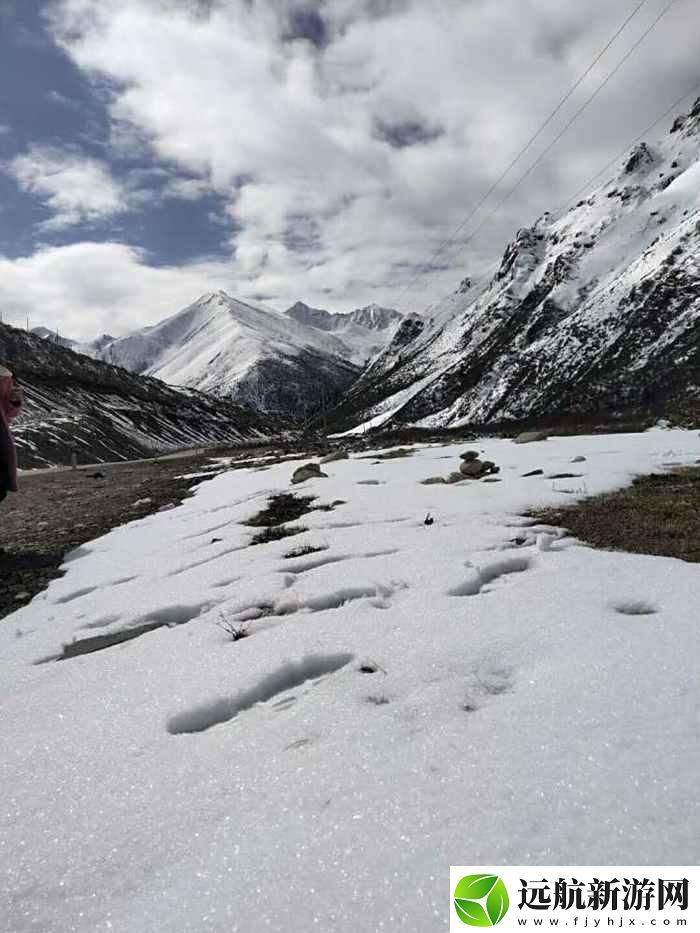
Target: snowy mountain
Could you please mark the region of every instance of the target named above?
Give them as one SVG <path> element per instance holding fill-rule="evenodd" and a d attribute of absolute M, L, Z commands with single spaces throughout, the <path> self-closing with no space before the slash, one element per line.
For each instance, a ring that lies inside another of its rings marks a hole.
<path fill-rule="evenodd" d="M 23 412 L 13 426 L 21 467 L 28 468 L 70 463 L 71 453 L 75 448 L 81 462 L 109 461 L 138 458 L 160 452 L 210 444 L 248 442 L 288 433 L 289 423 L 275 416 L 262 417 L 257 413 L 228 401 L 207 396 L 193 390 L 177 390 L 155 379 L 140 377 L 100 361 L 96 361 L 37 335 L 0 324 L 0 358 L 16 375 L 24 387 L 26 403 Z"/>
<path fill-rule="evenodd" d="M 325 310 L 313 308 L 299 301 L 284 313 L 303 325 L 334 334 L 345 345 L 347 358 L 357 365 L 362 366 L 384 349 L 391 340 L 403 316 L 396 310 L 372 304 L 349 313 L 333 314 Z"/>
<path fill-rule="evenodd" d="M 260 411 L 285 413 L 301 416 L 318 408 L 347 388 L 359 376 L 359 366 L 350 361 L 347 345 L 332 333 L 300 323 L 291 316 L 282 314 L 258 304 L 236 300 L 222 291 L 202 296 L 192 305 L 160 323 L 111 342 L 97 353 L 99 358 L 137 373 L 156 377 L 170 384 L 192 388 L 252 406 Z"/>
<path fill-rule="evenodd" d="M 448 426 L 599 412 L 697 410 L 700 394 L 700 98 L 688 114 L 677 118 L 668 136 L 652 146 L 642 142 L 629 153 L 610 180 L 569 209 L 557 214 L 544 213 L 531 227 L 520 230 L 505 250 L 500 267 L 491 280 L 473 286 L 467 277 L 455 293 L 418 316 L 404 318 L 388 348 L 369 367 L 333 415 L 337 429 L 385 425 Z"/>
<path fill-rule="evenodd" d="M 31 329 L 31 333 L 43 339 L 60 346 L 88 356 L 95 357 L 109 344 L 113 342 L 116 338 L 112 335 L 104 334 L 93 340 L 83 342 L 74 340 L 42 326 L 39 326 Z"/>

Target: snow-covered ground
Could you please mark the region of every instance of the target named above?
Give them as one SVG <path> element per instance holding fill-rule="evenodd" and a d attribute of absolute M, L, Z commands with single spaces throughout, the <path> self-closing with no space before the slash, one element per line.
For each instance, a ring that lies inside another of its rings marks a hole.
<path fill-rule="evenodd" d="M 268 545 L 246 546 L 255 530 L 243 524 L 277 491 L 288 491 L 293 463 L 221 475 L 179 507 L 124 526 L 70 555 L 66 575 L 28 606 L 0 623 L 0 837 L 2 928 L 9 931 L 306 931 L 445 930 L 449 919 L 449 864 L 687 864 L 698 863 L 698 620 L 699 566 L 669 559 L 595 551 L 527 524 L 522 510 L 622 486 L 635 475 L 700 457 L 698 434 L 657 429 L 643 434 L 560 438 L 525 446 L 492 439 L 474 445 L 501 466 L 501 482 L 422 486 L 420 479 L 457 468 L 461 447 L 422 447 L 410 458 L 380 462 L 356 458 L 323 467 L 331 475 L 293 489 L 344 504 L 300 518 L 309 531 Z M 38 664 L 74 641 L 159 622 L 169 624 L 125 643 L 88 654 Z M 249 637 L 233 643 L 218 625 L 221 616 L 250 620 Z M 582 475 L 573 479 L 520 478 L 534 468 Z M 283 555 L 305 543 L 325 549 L 294 560 Z"/>

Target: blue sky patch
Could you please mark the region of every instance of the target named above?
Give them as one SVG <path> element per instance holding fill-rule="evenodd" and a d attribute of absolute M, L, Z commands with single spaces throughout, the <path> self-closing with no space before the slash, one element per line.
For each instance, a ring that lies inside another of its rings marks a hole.
<path fill-rule="evenodd" d="M 180 264 L 203 258 L 230 256 L 230 240 L 236 228 L 224 212 L 224 199 L 211 191 L 184 198 L 163 195 L 170 181 L 181 180 L 181 174 L 171 166 L 163 166 L 141 145 L 127 155 L 109 145 L 111 125 L 109 107 L 112 89 L 106 81 L 89 81 L 51 39 L 41 15 L 46 0 L 25 0 L 9 3 L 0 1 L 0 208 L 0 253 L 11 259 L 28 255 L 43 245 L 58 246 L 82 240 L 97 242 L 118 242 L 143 248 L 154 266 Z M 51 225 L 52 214 L 46 196 L 19 183 L 13 171 L 13 160 L 38 149 L 101 161 L 118 186 L 137 193 L 137 197 L 126 197 L 123 210 L 112 216 L 82 220 L 54 229 Z"/>

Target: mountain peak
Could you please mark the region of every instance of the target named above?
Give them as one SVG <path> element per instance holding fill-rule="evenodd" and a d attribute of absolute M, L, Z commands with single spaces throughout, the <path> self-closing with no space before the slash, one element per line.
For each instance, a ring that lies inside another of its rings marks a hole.
<path fill-rule="evenodd" d="M 373 330 L 384 330 L 389 327 L 394 325 L 398 325 L 403 316 L 399 312 L 394 309 L 381 306 L 375 303 L 373 303 L 354 311 L 348 316 L 354 324 Z"/>
<path fill-rule="evenodd" d="M 227 303 L 231 303 L 235 301 L 229 294 L 222 290 L 215 291 L 209 292 L 201 296 L 195 303 L 197 305 L 203 305 L 218 301 Z"/>

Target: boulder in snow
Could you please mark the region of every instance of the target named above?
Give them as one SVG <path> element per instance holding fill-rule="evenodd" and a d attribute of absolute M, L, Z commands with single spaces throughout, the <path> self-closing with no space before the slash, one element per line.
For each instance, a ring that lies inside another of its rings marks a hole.
<path fill-rule="evenodd" d="M 320 465 L 313 463 L 308 463 L 297 468 L 294 472 L 291 481 L 294 484 L 302 483 L 310 479 L 327 477 L 327 474 L 321 471 Z"/>
<path fill-rule="evenodd" d="M 548 439 L 548 434 L 544 431 L 529 431 L 527 432 L 523 432 L 513 439 L 513 442 L 517 444 L 522 444 L 526 443 L 543 441 Z"/>
<path fill-rule="evenodd" d="M 484 474 L 484 463 L 478 459 L 463 462 L 460 467 L 460 472 L 463 476 L 472 477 L 478 477 Z"/>
<path fill-rule="evenodd" d="M 328 454 L 321 459 L 320 463 L 325 464 L 349 459 L 349 453 L 345 450 L 337 450 Z"/>

